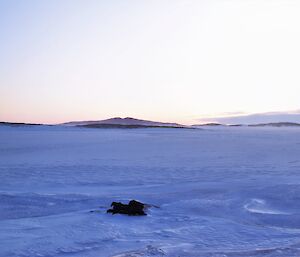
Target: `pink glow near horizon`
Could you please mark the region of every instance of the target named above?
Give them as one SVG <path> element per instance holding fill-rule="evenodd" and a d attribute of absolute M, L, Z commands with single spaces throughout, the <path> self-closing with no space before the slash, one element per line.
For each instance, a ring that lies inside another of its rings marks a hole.
<path fill-rule="evenodd" d="M 220 112 L 234 113 L 238 111 L 249 113 L 295 110 L 299 109 L 300 81 L 299 73 L 300 67 L 300 34 L 298 33 L 300 21 L 300 2 L 295 0 L 241 0 L 166 1 L 162 0 L 146 1 L 31 1 L 1 1 L 0 6 L 0 29 L 1 33 L 0 50 L 0 120 L 18 122 L 49 123 L 59 123 L 72 120 L 99 120 L 118 116 L 187 124 L 191 124 L 206 120 L 208 114 L 218 117 Z"/>

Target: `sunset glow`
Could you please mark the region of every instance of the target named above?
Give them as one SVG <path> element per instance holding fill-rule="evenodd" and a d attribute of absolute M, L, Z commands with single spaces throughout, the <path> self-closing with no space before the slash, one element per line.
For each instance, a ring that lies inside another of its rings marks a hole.
<path fill-rule="evenodd" d="M 221 1 L 217 0 L 195 1 L 63 1 L 0 1 L 0 120 L 5 121 L 56 123 L 72 120 L 101 119 L 117 116 L 176 122 L 191 124 L 210 116 L 219 116 L 223 113 L 239 112 L 248 113 L 281 112 L 299 110 L 300 80 L 300 36 L 299 32 L 300 16 L 300 2 L 296 0 L 241 0 Z"/>

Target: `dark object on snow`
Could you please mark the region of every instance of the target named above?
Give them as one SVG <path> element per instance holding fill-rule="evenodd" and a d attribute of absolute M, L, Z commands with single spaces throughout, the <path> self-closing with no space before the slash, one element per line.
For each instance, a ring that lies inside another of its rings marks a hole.
<path fill-rule="evenodd" d="M 124 204 L 120 202 L 112 202 L 111 206 L 112 208 L 108 210 L 107 209 L 107 213 L 118 214 L 125 214 L 131 216 L 137 216 L 148 215 L 144 212 L 145 204 L 142 203 L 134 200 L 132 200 L 128 203 L 130 204 Z"/>

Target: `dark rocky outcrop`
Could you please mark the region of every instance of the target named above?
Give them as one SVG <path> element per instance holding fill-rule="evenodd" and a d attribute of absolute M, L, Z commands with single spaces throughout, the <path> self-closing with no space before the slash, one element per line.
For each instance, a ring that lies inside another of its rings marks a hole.
<path fill-rule="evenodd" d="M 118 214 L 123 214 L 131 216 L 142 216 L 147 215 L 144 210 L 144 209 L 146 205 L 142 203 L 135 200 L 131 200 L 128 204 L 124 204 L 120 202 L 112 202 L 111 206 L 112 208 L 108 210 L 107 209 L 107 213 Z"/>

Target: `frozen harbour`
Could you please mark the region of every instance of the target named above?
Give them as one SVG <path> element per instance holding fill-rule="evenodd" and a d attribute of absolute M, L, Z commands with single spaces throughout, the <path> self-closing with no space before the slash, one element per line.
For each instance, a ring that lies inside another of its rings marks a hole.
<path fill-rule="evenodd" d="M 89 129 L 66 127 L 15 127 L 1 126 L 0 134 L 0 257 L 105 257 L 110 256 L 127 257 L 150 256 L 185 257 L 206 256 L 210 257 L 265 256 L 280 256 L 285 257 L 300 256 L 300 128 L 245 128 L 241 127 L 193 129 Z M 125 201 L 135 199 L 160 207 L 150 209 L 146 217 L 133 217 L 105 214 L 106 210 L 112 201 Z"/>

